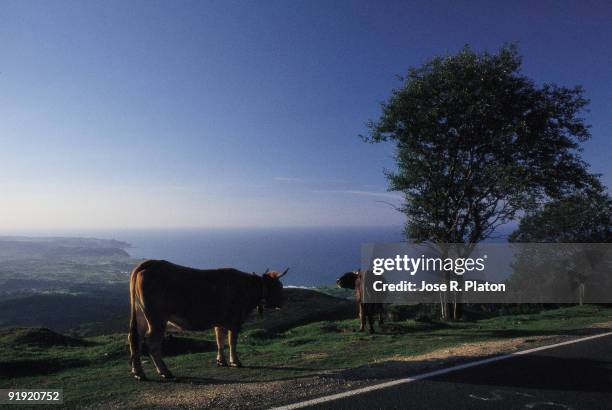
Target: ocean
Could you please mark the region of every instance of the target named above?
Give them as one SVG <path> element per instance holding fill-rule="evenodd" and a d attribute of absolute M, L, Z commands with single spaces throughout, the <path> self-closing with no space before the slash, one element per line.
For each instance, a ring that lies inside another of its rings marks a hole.
<path fill-rule="evenodd" d="M 268 268 L 279 271 L 290 268 L 289 274 L 282 280 L 285 285 L 310 287 L 334 284 L 337 277 L 346 272 L 360 267 L 361 243 L 385 243 L 402 241 L 402 227 L 360 228 L 354 227 L 346 228 L 337 228 L 219 229 L 175 230 L 150 230 L 88 233 L 88 235 L 108 239 L 116 239 L 130 243 L 131 247 L 125 250 L 132 256 L 138 258 L 164 259 L 183 265 L 200 268 L 232 267 L 248 272 L 263 272 Z"/>

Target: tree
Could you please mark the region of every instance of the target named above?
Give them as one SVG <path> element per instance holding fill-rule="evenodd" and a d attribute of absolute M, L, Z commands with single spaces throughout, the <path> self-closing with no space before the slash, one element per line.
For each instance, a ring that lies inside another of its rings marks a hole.
<path fill-rule="evenodd" d="M 592 183 L 588 188 L 548 203 L 541 208 L 523 217 L 518 227 L 509 237 L 510 242 L 533 242 L 573 244 L 555 248 L 556 252 L 563 254 L 544 257 L 537 255 L 519 255 L 515 274 L 517 282 L 524 276 L 530 276 L 527 280 L 555 282 L 563 281 L 564 272 L 571 285 L 578 292 L 578 302 L 582 304 L 588 283 L 591 288 L 598 286 L 609 290 L 609 282 L 606 286 L 602 285 L 610 280 L 607 268 L 603 273 L 600 268 L 610 260 L 608 248 L 592 244 L 608 243 L 612 241 L 612 200 L 598 180 L 594 177 Z M 551 269 L 549 277 L 532 277 L 547 271 L 536 266 L 543 264 L 554 265 L 554 261 L 564 261 L 563 267 Z"/>
<path fill-rule="evenodd" d="M 518 228 L 509 237 L 509 241 L 513 242 L 578 243 L 607 243 L 612 242 L 612 200 L 598 180 L 594 180 L 592 186 L 562 198 L 547 203 L 541 208 L 521 218 Z"/>
<path fill-rule="evenodd" d="M 514 44 L 501 48 L 496 54 L 476 53 L 467 46 L 457 54 L 434 58 L 419 67 L 410 69 L 402 84 L 383 105 L 380 119 L 368 123 L 369 134 L 364 139 L 372 143 L 390 141 L 396 144 L 396 171 L 386 171 L 391 190 L 404 192 L 406 202 L 400 209 L 407 217 L 405 233 L 410 240 L 418 242 L 475 244 L 491 236 L 499 226 L 506 223 L 552 199 L 562 197 L 582 188 L 591 177 L 586 163 L 581 159 L 579 144 L 590 137 L 588 127 L 580 116 L 588 103 L 581 87 L 568 88 L 550 84 L 539 86 L 521 73 L 521 59 Z M 449 304 L 448 300 L 442 302 L 442 318 L 450 319 Z M 460 315 L 459 306 L 456 302 L 454 315 L 456 319 Z"/>

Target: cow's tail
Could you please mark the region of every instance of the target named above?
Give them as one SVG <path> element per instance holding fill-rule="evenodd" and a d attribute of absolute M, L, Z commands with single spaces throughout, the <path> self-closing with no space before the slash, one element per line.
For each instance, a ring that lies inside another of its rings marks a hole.
<path fill-rule="evenodd" d="M 135 358 L 140 354 L 139 349 L 140 345 L 136 309 L 137 302 L 136 287 L 136 281 L 141 265 L 139 265 L 133 269 L 130 276 L 130 318 L 128 339 L 130 348 L 130 363 L 133 367 Z"/>

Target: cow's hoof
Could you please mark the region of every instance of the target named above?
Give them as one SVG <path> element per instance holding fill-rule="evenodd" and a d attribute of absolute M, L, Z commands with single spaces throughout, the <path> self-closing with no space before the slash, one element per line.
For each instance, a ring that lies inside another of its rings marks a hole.
<path fill-rule="evenodd" d="M 132 373 L 132 375 L 136 380 L 141 381 L 146 381 L 147 379 L 146 375 L 143 373 Z"/>
<path fill-rule="evenodd" d="M 217 359 L 216 362 L 216 366 L 219 367 L 227 367 L 228 365 L 227 361 L 225 359 L 221 360 Z"/>
<path fill-rule="evenodd" d="M 167 380 L 174 379 L 175 377 L 171 372 L 167 371 L 168 372 L 161 373 L 158 375 L 162 378 Z"/>
<path fill-rule="evenodd" d="M 239 361 L 235 362 L 230 362 L 230 367 L 240 368 L 242 367 L 242 363 Z"/>

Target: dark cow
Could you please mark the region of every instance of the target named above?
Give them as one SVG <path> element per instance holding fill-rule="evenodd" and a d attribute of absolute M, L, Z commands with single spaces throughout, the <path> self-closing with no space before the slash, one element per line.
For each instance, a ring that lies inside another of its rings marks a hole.
<path fill-rule="evenodd" d="M 267 272 L 262 275 L 246 273 L 231 268 L 208 270 L 195 269 L 181 266 L 162 260 L 147 260 L 133 269 L 130 279 L 131 311 L 130 326 L 128 339 L 130 347 L 130 361 L 134 377 L 140 380 L 145 378 L 140 358 L 142 346 L 146 343 L 152 360 L 160 376 L 166 378 L 174 377 L 162 360 L 161 351 L 162 341 L 168 323 L 180 329 L 198 331 L 214 328 L 217 342 L 217 366 L 227 366 L 224 354 L 224 338 L 227 332 L 230 354 L 230 366 L 237 367 L 241 366 L 236 349 L 237 336 L 242 325 L 256 306 L 260 312 L 265 308 L 280 308 L 282 304 L 282 285 L 280 278 L 287 273 Z"/>
<path fill-rule="evenodd" d="M 374 326 L 375 315 L 378 315 L 379 325 L 383 325 L 385 312 L 383 303 L 363 303 L 362 290 L 362 276 L 361 271 L 358 270 L 353 272 L 348 272 L 342 275 L 336 282 L 337 286 L 341 288 L 354 289 L 355 291 L 355 299 L 358 305 L 360 324 L 360 331 L 364 331 L 366 324 L 366 318 L 369 324 L 369 329 L 370 333 L 375 333 Z"/>

